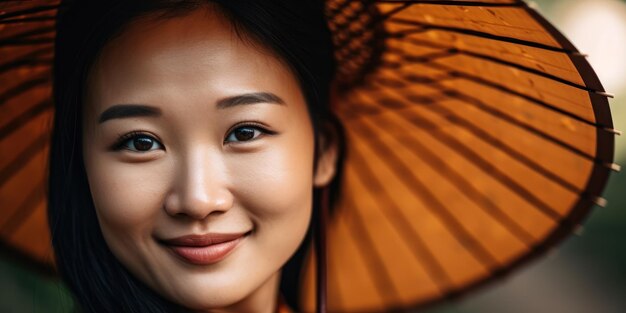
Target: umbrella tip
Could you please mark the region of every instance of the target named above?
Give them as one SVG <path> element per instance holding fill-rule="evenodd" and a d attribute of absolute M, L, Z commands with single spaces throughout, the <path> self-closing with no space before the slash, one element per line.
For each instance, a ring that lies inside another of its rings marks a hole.
<path fill-rule="evenodd" d="M 620 172 L 621 170 L 621 166 L 619 164 L 613 163 L 605 163 L 604 165 L 608 168 L 616 172 Z"/>
<path fill-rule="evenodd" d="M 605 92 L 603 91 L 594 91 L 596 94 L 610 98 L 614 98 L 614 94 Z"/>
<path fill-rule="evenodd" d="M 530 0 L 526 0 L 526 5 L 530 8 L 535 10 L 539 10 L 539 4 L 538 6 L 537 2 Z"/>
<path fill-rule="evenodd" d="M 575 51 L 570 53 L 573 56 L 578 56 L 586 58 L 590 56 L 589 55 L 585 53 L 577 52 L 579 51 Z"/>
<path fill-rule="evenodd" d="M 597 205 L 601 207 L 606 207 L 607 203 L 608 203 L 606 199 L 601 197 L 595 197 L 592 201 Z"/>
<path fill-rule="evenodd" d="M 605 126 L 604 130 L 618 136 L 621 136 L 622 135 L 622 131 L 620 130 L 615 129 L 606 127 Z"/>

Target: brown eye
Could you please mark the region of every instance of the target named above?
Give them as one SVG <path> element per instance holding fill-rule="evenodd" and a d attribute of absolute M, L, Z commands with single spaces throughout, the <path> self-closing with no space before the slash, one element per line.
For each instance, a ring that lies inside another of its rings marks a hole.
<path fill-rule="evenodd" d="M 137 134 L 129 138 L 125 141 L 120 144 L 120 148 L 124 148 L 128 150 L 139 152 L 145 152 L 153 150 L 162 149 L 162 145 L 154 138 L 148 135 L 142 134 Z"/>
<path fill-rule="evenodd" d="M 225 141 L 228 142 L 240 142 L 253 140 L 263 133 L 256 127 L 247 126 L 243 126 L 235 129 L 228 135 Z"/>
<path fill-rule="evenodd" d="M 133 144 L 137 151 L 149 151 L 154 144 L 154 142 L 151 138 L 145 137 L 138 137 L 133 140 Z"/>

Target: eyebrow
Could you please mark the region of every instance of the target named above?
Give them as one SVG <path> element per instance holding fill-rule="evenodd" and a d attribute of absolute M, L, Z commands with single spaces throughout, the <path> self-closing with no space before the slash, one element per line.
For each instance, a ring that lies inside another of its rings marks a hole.
<path fill-rule="evenodd" d="M 100 116 L 98 122 L 103 123 L 109 120 L 114 119 L 137 117 L 157 117 L 162 115 L 162 112 L 159 108 L 147 105 L 139 104 L 117 104 L 106 109 Z M 284 105 L 285 103 L 283 99 L 272 93 L 266 92 L 260 92 L 256 93 L 247 93 L 218 100 L 217 105 L 217 109 L 223 109 L 235 106 L 262 103 L 270 103 Z"/>
<path fill-rule="evenodd" d="M 135 104 L 119 104 L 111 107 L 105 110 L 100 116 L 98 121 L 101 123 L 113 119 L 123 118 L 138 117 L 151 117 L 160 116 L 162 113 L 160 109 L 152 106 L 147 105 Z"/>
<path fill-rule="evenodd" d="M 284 105 L 285 103 L 283 99 L 272 93 L 266 92 L 260 92 L 256 93 L 248 93 L 226 98 L 218 100 L 217 105 L 217 109 L 222 109 L 229 108 L 234 106 L 251 104 L 264 103 L 271 103 L 275 104 Z"/>

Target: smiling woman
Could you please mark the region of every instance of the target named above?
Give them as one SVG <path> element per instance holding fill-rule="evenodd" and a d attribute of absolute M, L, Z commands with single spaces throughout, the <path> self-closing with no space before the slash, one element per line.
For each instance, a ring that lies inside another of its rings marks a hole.
<path fill-rule="evenodd" d="M 594 204 L 605 205 L 601 193 L 610 171 L 621 168 L 612 161 L 614 130 L 605 91 L 582 54 L 545 20 L 520 0 L 436 1 L 254 0 L 36 0 L 1 2 L 0 9 L 0 250 L 31 252 L 43 263 L 47 260 L 46 221 L 49 226 L 58 270 L 84 312 L 273 311 L 282 303 L 302 312 L 383 312 L 412 310 L 463 294 L 507 274 L 550 249 L 578 227 Z M 41 161 L 48 155 L 49 130 L 40 123 L 55 114 L 48 171 Z M 340 119 L 347 131 L 346 149 Z M 48 194 L 41 188 L 47 178 Z"/>
<path fill-rule="evenodd" d="M 281 12 L 270 3 L 256 8 L 241 4 L 222 5 L 187 1 L 153 1 L 105 6 L 121 20 L 101 21 L 109 26 L 97 26 L 106 33 L 90 38 L 88 32 L 70 26 L 78 19 L 61 16 L 57 42 L 56 94 L 57 113 L 53 145 L 50 214 L 58 265 L 84 310 L 101 312 L 183 310 L 234 312 L 272 312 L 276 310 L 282 269 L 306 239 L 311 219 L 315 188 L 328 185 L 335 176 L 340 147 L 338 126 L 330 118 L 327 98 L 333 64 L 329 38 L 323 27 L 322 8 L 313 20 L 319 43 L 326 41 L 326 58 L 306 59 L 306 55 L 293 54 L 307 46 L 281 31 L 271 35 L 250 29 L 289 29 L 276 21 L 256 16 L 256 11 Z M 87 180 L 88 193 L 64 193 L 56 190 L 63 180 L 84 186 L 80 181 Z M 85 16 L 94 8 L 75 4 L 64 14 Z M 83 148 L 73 160 L 62 157 L 71 143 Z M 78 54 L 79 65 L 66 61 L 76 58 L 74 44 L 91 48 L 91 54 Z M 80 132 L 64 119 L 80 111 Z M 72 80 L 65 73 L 83 72 L 84 79 Z M 67 205 L 82 196 L 88 196 L 81 205 Z M 66 167 L 74 168 L 73 175 L 57 170 Z M 291 52 L 289 59 L 281 56 L 280 50 Z M 86 90 L 78 99 L 76 90 Z M 67 143 L 69 137 L 80 141 Z"/>
<path fill-rule="evenodd" d="M 106 45 L 92 69 L 85 104 L 83 148 L 86 172 L 101 230 L 110 250 L 136 277 L 165 297 L 193 309 L 234 308 L 238 311 L 272 311 L 276 299 L 280 270 L 303 240 L 310 220 L 313 187 L 327 185 L 328 179 L 317 181 L 313 171 L 314 135 L 305 100 L 292 72 L 277 56 L 236 36 L 230 22 L 214 8 L 200 8 L 188 14 L 156 23 L 149 17 L 133 23 L 118 37 Z M 146 105 L 123 105 L 119 103 L 141 103 Z M 331 177 L 327 173 L 318 173 L 319 177 Z"/>

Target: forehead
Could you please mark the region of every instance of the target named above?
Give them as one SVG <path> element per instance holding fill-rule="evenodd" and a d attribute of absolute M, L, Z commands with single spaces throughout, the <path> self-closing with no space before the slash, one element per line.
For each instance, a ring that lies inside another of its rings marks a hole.
<path fill-rule="evenodd" d="M 87 99 L 88 106 L 98 111 L 117 102 L 149 101 L 147 98 L 160 99 L 164 96 L 176 96 L 185 95 L 206 96 L 204 101 L 210 101 L 237 93 L 281 88 L 283 91 L 300 93 L 294 76 L 286 64 L 266 47 L 252 40 L 242 39 L 227 19 L 221 14 L 210 8 L 200 8 L 185 15 L 159 19 L 154 15 L 141 18 L 132 22 L 121 34 L 106 45 L 91 70 L 88 82 Z"/>

